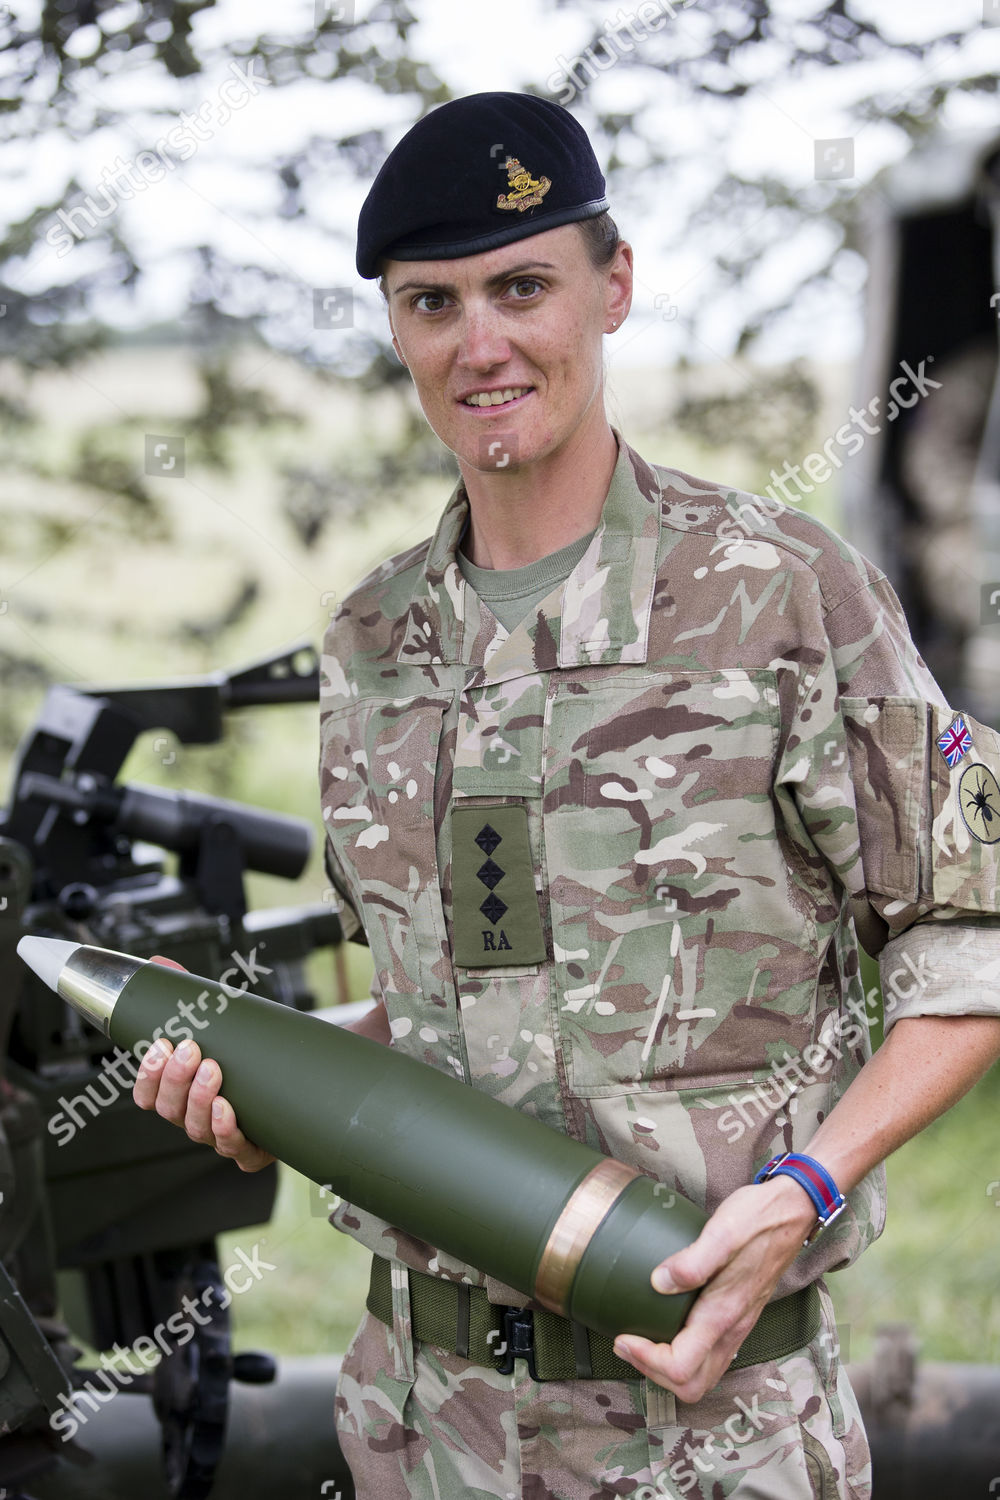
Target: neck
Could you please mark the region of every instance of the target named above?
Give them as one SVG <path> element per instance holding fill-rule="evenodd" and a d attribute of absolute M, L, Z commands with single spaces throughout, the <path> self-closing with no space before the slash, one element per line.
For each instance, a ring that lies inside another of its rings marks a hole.
<path fill-rule="evenodd" d="M 618 455 L 616 439 L 603 414 L 600 427 L 575 433 L 562 448 L 509 474 L 489 473 L 459 465 L 470 506 L 469 528 L 462 547 L 465 554 L 478 567 L 505 569 L 526 566 L 593 531 L 598 524 Z"/>

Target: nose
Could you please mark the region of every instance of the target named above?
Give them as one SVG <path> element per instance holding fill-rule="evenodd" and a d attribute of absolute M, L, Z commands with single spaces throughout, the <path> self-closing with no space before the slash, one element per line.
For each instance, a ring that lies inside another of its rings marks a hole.
<path fill-rule="evenodd" d="M 488 304 L 466 304 L 463 311 L 458 356 L 458 361 L 461 366 L 473 371 L 484 371 L 506 362 L 511 356 L 510 344 L 503 329 L 501 315 Z"/>

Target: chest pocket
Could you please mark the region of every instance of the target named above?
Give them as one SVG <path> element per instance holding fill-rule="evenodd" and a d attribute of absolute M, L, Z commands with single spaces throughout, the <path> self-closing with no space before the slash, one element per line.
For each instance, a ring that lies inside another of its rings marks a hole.
<path fill-rule="evenodd" d="M 608 1094 L 638 1087 L 706 1086 L 748 1076 L 768 1063 L 770 1045 L 788 1032 L 789 1013 L 809 1017 L 815 1000 L 814 925 L 788 897 L 788 872 L 776 835 L 772 788 L 778 733 L 778 699 L 771 671 L 653 672 L 644 667 L 580 674 L 558 686 L 552 703 L 549 761 L 542 806 L 555 964 L 555 1011 L 571 1089 L 575 1094 Z"/>
<path fill-rule="evenodd" d="M 368 699 L 327 717 L 322 724 L 322 801 L 325 826 L 363 922 L 384 996 L 411 997 L 409 1016 L 441 1030 L 442 1046 L 453 1042 L 454 1001 L 441 957 L 448 954 L 440 897 L 436 849 L 434 795 L 443 717 L 449 698 L 421 695 L 401 698 Z"/>

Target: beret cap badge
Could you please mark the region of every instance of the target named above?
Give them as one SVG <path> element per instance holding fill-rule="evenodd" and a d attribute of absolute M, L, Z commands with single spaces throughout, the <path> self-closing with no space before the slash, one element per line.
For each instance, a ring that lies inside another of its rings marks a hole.
<path fill-rule="evenodd" d="M 381 276 L 386 261 L 438 260 L 477 255 L 567 224 L 592 218 L 609 210 L 604 176 L 583 126 L 563 106 L 540 96 L 507 92 L 484 92 L 450 100 L 431 108 L 402 137 L 384 160 L 359 214 L 356 265 L 362 278 Z"/>
<path fill-rule="evenodd" d="M 498 210 L 516 210 L 520 212 L 539 205 L 552 185 L 548 177 L 533 179 L 530 174 L 516 157 L 508 156 L 503 165 L 508 175 L 508 193 L 498 195 L 496 206 Z"/>

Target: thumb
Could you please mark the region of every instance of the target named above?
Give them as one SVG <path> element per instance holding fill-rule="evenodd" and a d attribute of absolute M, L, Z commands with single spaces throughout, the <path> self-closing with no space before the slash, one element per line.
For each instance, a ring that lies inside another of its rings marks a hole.
<path fill-rule="evenodd" d="M 184 966 L 178 962 L 162 955 L 152 955 L 149 961 L 164 966 L 187 972 Z"/>
<path fill-rule="evenodd" d="M 702 1286 L 726 1263 L 728 1256 L 726 1247 L 715 1233 L 706 1233 L 710 1225 L 706 1225 L 696 1240 L 690 1245 L 668 1257 L 651 1272 L 651 1282 L 655 1290 L 665 1295 L 692 1290 Z"/>

